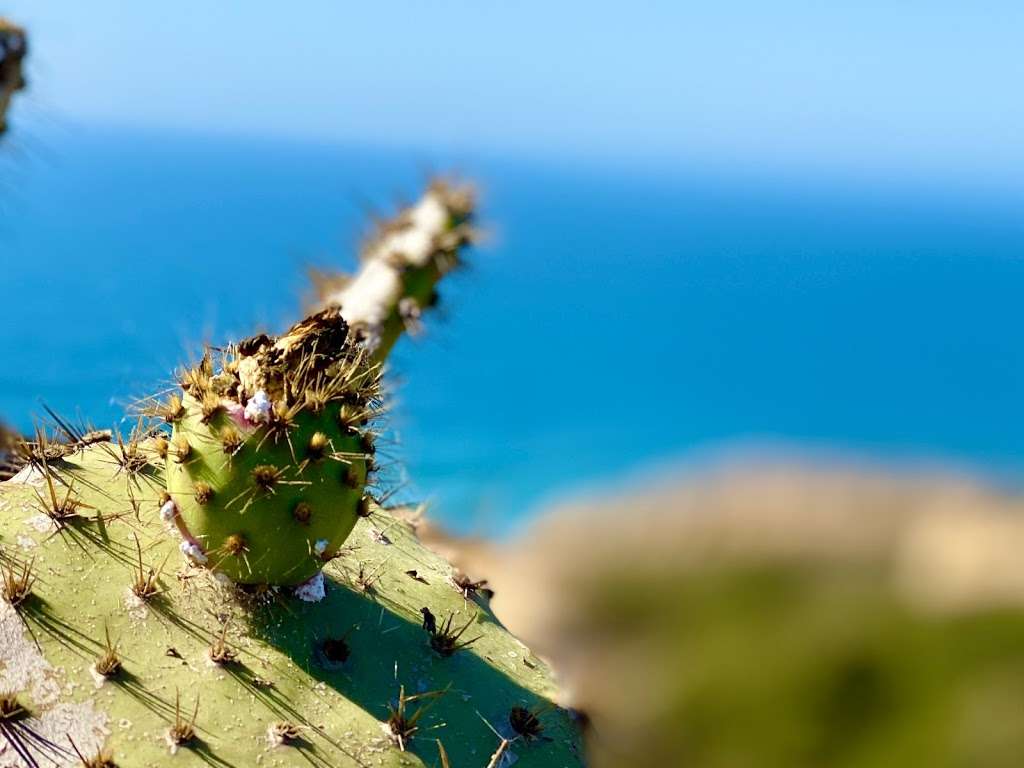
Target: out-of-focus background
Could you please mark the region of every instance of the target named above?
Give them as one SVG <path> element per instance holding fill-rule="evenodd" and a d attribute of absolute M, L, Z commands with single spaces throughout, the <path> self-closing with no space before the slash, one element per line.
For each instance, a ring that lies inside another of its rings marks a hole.
<path fill-rule="evenodd" d="M 0 418 L 25 431 L 45 404 L 102 426 L 118 422 L 127 402 L 153 391 L 201 344 L 280 328 L 296 316 L 309 267 L 351 267 L 369 215 L 413 198 L 432 171 L 455 171 L 479 184 L 484 239 L 449 285 L 423 339 L 403 340 L 394 358 L 393 477 L 405 500 L 429 499 L 433 525 L 488 542 L 437 540 L 494 582 L 498 615 L 558 663 L 571 701 L 593 712 L 599 765 L 1016 765 L 1024 743 L 1018 687 L 1024 655 L 1016 540 L 1024 462 L 1024 334 L 1019 304 L 1024 287 L 1024 102 L 1015 96 L 1024 71 L 1019 45 L 1024 9 L 1016 4 L 649 3 L 226 3 L 28 2 L 7 2 L 4 13 L 30 30 L 29 89 L 14 99 L 0 157 L 0 360 Z"/>

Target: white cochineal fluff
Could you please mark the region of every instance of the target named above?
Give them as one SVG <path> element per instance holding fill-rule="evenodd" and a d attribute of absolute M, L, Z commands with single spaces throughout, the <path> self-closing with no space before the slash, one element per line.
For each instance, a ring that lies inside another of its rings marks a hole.
<path fill-rule="evenodd" d="M 272 408 L 272 404 L 264 390 L 258 390 L 248 402 L 245 407 L 244 411 L 244 415 L 247 421 L 254 424 L 262 423 L 268 420 Z"/>
<path fill-rule="evenodd" d="M 294 593 L 297 598 L 306 602 L 318 602 L 324 599 L 326 593 L 324 575 L 322 571 L 318 571 L 311 579 L 296 587 Z"/>
<path fill-rule="evenodd" d="M 161 519 L 165 522 L 169 522 L 173 521 L 177 513 L 177 509 L 174 500 L 167 500 L 161 507 L 159 512 Z"/>
<path fill-rule="evenodd" d="M 208 563 L 208 558 L 199 545 L 195 543 L 186 541 L 182 541 L 180 545 L 181 552 L 198 564 L 202 565 Z"/>
<path fill-rule="evenodd" d="M 384 261 L 375 259 L 366 263 L 355 278 L 343 290 L 331 297 L 331 302 L 340 305 L 342 317 L 348 324 L 374 327 L 382 324 L 401 295 L 402 289 L 402 280 L 400 271 Z"/>
<path fill-rule="evenodd" d="M 402 272 L 406 267 L 421 267 L 427 265 L 436 250 L 437 238 L 444 233 L 449 223 L 450 213 L 442 198 L 434 192 L 429 192 L 407 212 L 407 225 L 388 234 L 377 243 L 367 255 L 360 271 L 347 285 L 327 298 L 327 303 L 340 305 L 342 317 L 351 325 L 372 329 L 379 329 L 394 309 L 401 297 L 403 287 Z"/>

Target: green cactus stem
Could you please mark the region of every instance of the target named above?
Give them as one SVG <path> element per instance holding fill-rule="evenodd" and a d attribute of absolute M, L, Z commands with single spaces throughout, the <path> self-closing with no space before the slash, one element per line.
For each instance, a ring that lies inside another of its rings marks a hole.
<path fill-rule="evenodd" d="M 354 276 L 319 276 L 315 282 L 321 306 L 340 306 L 342 316 L 377 360 L 383 361 L 403 330 L 418 331 L 422 312 L 437 302 L 436 285 L 441 278 L 460 264 L 460 248 L 474 240 L 473 224 L 474 193 L 471 188 L 435 180 L 419 201 L 379 227 L 363 251 L 360 268 Z"/>
<path fill-rule="evenodd" d="M 161 408 L 174 429 L 166 451 L 167 494 L 160 513 L 182 536 L 181 550 L 193 561 L 242 584 L 300 585 L 316 575 L 325 562 L 336 555 L 367 503 L 364 495 L 374 456 L 372 425 L 378 399 L 379 368 L 349 336 L 347 325 L 334 307 L 305 319 L 277 339 L 262 335 L 225 348 L 215 365 L 210 353 L 180 376 L 181 392 Z"/>

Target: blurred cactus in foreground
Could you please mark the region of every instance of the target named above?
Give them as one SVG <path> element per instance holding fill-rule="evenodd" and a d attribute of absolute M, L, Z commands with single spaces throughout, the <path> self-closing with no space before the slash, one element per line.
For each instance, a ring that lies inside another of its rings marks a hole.
<path fill-rule="evenodd" d="M 27 42 L 25 31 L 21 28 L 4 19 L 0 18 L 0 133 L 6 131 L 7 125 L 6 116 L 13 94 L 25 86 L 25 80 L 23 72 L 23 62 L 27 52 Z"/>
<path fill-rule="evenodd" d="M 594 767 L 790 768 L 828 766 L 895 768 L 911 765 L 1000 768 L 1018 765 L 1024 750 L 1024 559 L 1024 500 L 1000 495 L 951 477 L 912 478 L 778 467 L 713 473 L 664 490 L 619 496 L 563 508 L 537 522 L 519 541 L 503 546 L 446 540 L 421 529 L 421 536 L 464 568 L 485 572 L 496 591 L 494 610 L 509 627 L 554 664 L 566 684 L 565 701 L 591 714 L 587 759 Z"/>
<path fill-rule="evenodd" d="M 168 764 L 230 766 L 510 766 L 561 768 L 583 765 L 578 731 L 572 714 L 551 703 L 556 691 L 548 668 L 494 619 L 484 594 L 416 540 L 411 527 L 366 492 L 374 469 L 373 423 L 379 404 L 378 381 L 382 358 L 414 314 L 404 299 L 426 307 L 435 282 L 455 259 L 469 202 L 458 209 L 425 207 L 383 231 L 408 233 L 408 244 L 378 249 L 377 271 L 395 269 L 402 289 L 386 293 L 377 279 L 358 281 L 279 337 L 261 335 L 208 352 L 179 376 L 180 391 L 145 404 L 143 418 L 130 435 L 80 429 L 56 417 L 60 441 L 43 429 L 15 448 L 22 468 L 0 487 L 0 766 L 151 766 Z M 426 199 L 449 203 L 433 188 Z M 350 306 L 365 308 L 345 320 Z"/>

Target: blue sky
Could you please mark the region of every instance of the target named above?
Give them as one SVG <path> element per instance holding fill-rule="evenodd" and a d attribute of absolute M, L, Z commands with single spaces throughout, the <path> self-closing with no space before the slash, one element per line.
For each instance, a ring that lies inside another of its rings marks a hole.
<path fill-rule="evenodd" d="M 711 2 L 519 2 L 455 1 L 346 3 L 328 0 L 288 3 L 179 0 L 173 3 L 34 0 L 8 0 L 5 13 L 31 27 L 33 92 L 22 108 L 27 120 L 88 121 L 165 128 L 427 147 L 534 153 L 765 168 L 803 168 L 1024 178 L 1024 102 L 1018 94 L 1024 77 L 1024 4 L 1017 2 Z"/>

